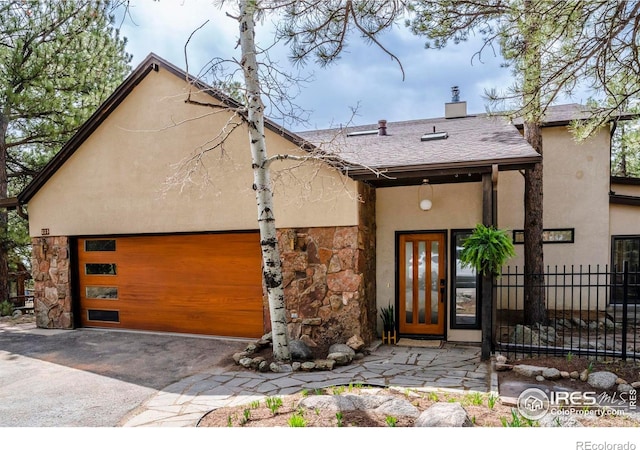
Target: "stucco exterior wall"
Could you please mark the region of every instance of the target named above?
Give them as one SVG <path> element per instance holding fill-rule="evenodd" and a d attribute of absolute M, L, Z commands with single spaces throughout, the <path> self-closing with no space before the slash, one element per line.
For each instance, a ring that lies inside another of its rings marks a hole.
<path fill-rule="evenodd" d="M 433 185 L 432 210 L 422 211 L 419 207 L 418 186 L 414 186 L 376 189 L 376 225 L 377 229 L 376 242 L 377 303 L 378 309 L 394 302 L 396 293 L 395 278 L 396 265 L 395 260 L 395 231 L 447 231 L 453 229 L 473 228 L 477 223 L 482 221 L 482 183 L 460 183 L 447 185 Z M 480 330 L 453 330 L 449 328 L 449 310 L 447 309 L 446 317 L 447 339 L 451 341 L 462 341 L 471 342 L 480 341 Z M 450 236 L 447 232 L 447 243 L 445 251 L 449 254 Z M 382 329 L 382 323 L 378 323 L 378 330 Z M 446 290 L 450 290 L 449 283 Z M 449 292 L 447 299 L 451 298 Z"/>
<path fill-rule="evenodd" d="M 609 189 L 609 137 L 606 129 L 585 143 L 577 144 L 564 127 L 543 128 L 544 162 L 544 228 L 575 228 L 575 244 L 544 244 L 545 265 L 604 265 L 609 262 L 610 246 L 608 193 Z M 460 183 L 460 184 L 434 185 L 433 208 L 426 212 L 418 208 L 418 186 L 378 189 L 376 209 L 377 233 L 377 304 L 379 308 L 395 300 L 395 231 L 447 231 L 447 251 L 450 251 L 451 229 L 471 229 L 482 220 L 482 183 Z M 510 230 L 523 229 L 524 217 L 524 176 L 518 172 L 500 172 L 498 178 L 498 227 Z M 447 339 L 453 341 L 481 341 L 480 330 L 459 330 L 450 328 L 449 311 L 447 311 Z M 523 266 L 523 245 L 515 245 L 517 256 L 509 261 L 510 266 Z M 450 283 L 448 283 L 447 308 L 451 303 Z M 634 227 L 628 218 L 624 218 L 627 227 Z M 450 255 L 448 255 L 447 270 L 450 270 Z M 623 211 L 615 212 L 622 218 Z"/>
<path fill-rule="evenodd" d="M 640 235 L 640 207 L 631 205 L 610 204 L 610 235 Z M 640 198 L 640 185 L 629 185 L 616 183 L 611 185 L 611 191 L 618 195 L 625 195 Z"/>
<path fill-rule="evenodd" d="M 611 236 L 622 235 L 640 235 L 640 207 L 637 206 L 612 204 L 610 207 L 610 232 Z"/>
<path fill-rule="evenodd" d="M 253 178 L 247 133 L 243 125 L 236 129 L 224 144 L 223 151 L 216 149 L 204 154 L 200 167 L 184 179 L 184 167 L 180 171 L 180 164 L 204 149 L 214 146 L 221 128 L 230 126 L 229 112 L 185 104 L 186 83 L 179 78 L 161 68 L 159 72 L 151 72 L 142 81 L 29 202 L 30 234 L 39 237 L 42 229 L 48 229 L 50 234 L 63 236 L 221 230 L 257 229 L 257 210 L 253 189 Z M 355 182 L 323 166 L 287 162 L 273 164 L 272 176 L 275 188 L 276 217 L 277 227 L 349 226 L 358 225 L 357 187 Z M 302 154 L 291 142 L 267 129 L 268 155 L 285 152 Z M 199 100 L 211 102 L 213 98 L 201 94 Z"/>
<path fill-rule="evenodd" d="M 605 265 L 609 260 L 610 243 L 609 236 L 609 139 L 608 131 L 604 130 L 584 143 L 576 143 L 565 127 L 543 128 L 543 146 L 544 194 L 543 225 L 545 229 L 556 228 L 575 228 L 575 244 L 545 244 L 543 250 L 546 265 Z M 516 172 L 500 173 L 498 188 L 498 224 L 502 228 L 523 230 L 524 216 L 524 177 Z M 515 245 L 518 256 L 508 263 L 512 266 L 523 266 L 523 245 Z"/>

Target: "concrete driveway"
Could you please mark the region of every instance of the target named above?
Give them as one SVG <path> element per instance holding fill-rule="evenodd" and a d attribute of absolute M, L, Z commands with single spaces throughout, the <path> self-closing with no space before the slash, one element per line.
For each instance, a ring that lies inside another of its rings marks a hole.
<path fill-rule="evenodd" d="M 0 322 L 0 427 L 111 427 L 121 425 L 147 399 L 166 387 L 184 378 L 215 366 L 232 366 L 229 355 L 244 348 L 249 341 L 180 335 L 115 331 L 96 329 L 82 329 L 66 331 L 37 329 L 33 323 L 16 324 L 8 322 Z"/>

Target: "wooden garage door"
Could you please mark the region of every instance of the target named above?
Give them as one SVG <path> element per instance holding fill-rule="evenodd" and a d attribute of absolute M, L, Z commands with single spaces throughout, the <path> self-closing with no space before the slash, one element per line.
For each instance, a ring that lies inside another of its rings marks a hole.
<path fill-rule="evenodd" d="M 263 331 L 262 287 L 259 236 L 255 233 L 216 234 L 149 236 L 106 238 L 78 238 L 79 285 L 81 325 L 87 327 L 107 327 L 244 337 L 260 337 Z"/>

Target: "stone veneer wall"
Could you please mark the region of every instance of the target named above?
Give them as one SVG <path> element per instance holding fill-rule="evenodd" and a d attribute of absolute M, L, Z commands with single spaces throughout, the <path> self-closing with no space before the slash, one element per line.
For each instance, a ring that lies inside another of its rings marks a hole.
<path fill-rule="evenodd" d="M 347 227 L 329 227 L 286 229 L 278 229 L 278 239 L 283 265 L 284 290 L 287 309 L 287 319 L 290 338 L 304 340 L 311 344 L 325 347 L 334 343 L 344 343 L 354 335 L 359 335 L 368 345 L 376 334 L 375 265 L 375 190 L 363 184 L 360 189 L 361 204 L 359 225 Z"/>
<path fill-rule="evenodd" d="M 62 236 L 50 237 L 32 238 L 32 275 L 35 283 L 34 306 L 36 325 L 41 328 L 49 328 L 68 329 L 73 328 L 73 316 L 72 309 L 70 269 L 70 257 L 69 238 Z"/>

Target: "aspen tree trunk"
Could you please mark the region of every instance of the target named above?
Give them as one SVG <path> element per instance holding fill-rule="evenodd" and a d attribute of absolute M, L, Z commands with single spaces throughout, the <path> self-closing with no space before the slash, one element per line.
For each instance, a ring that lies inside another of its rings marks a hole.
<path fill-rule="evenodd" d="M 255 43 L 255 24 L 256 4 L 255 0 L 239 0 L 240 12 L 239 21 L 242 58 L 241 63 L 247 91 L 248 107 L 248 127 L 254 177 L 254 188 L 256 195 L 263 266 L 263 277 L 267 292 L 272 330 L 274 359 L 285 362 L 290 360 L 285 312 L 286 308 L 284 296 L 281 262 L 277 242 L 276 227 L 273 206 L 273 198 L 269 170 L 269 164 L 264 129 L 264 105 L 262 101 Z"/>

